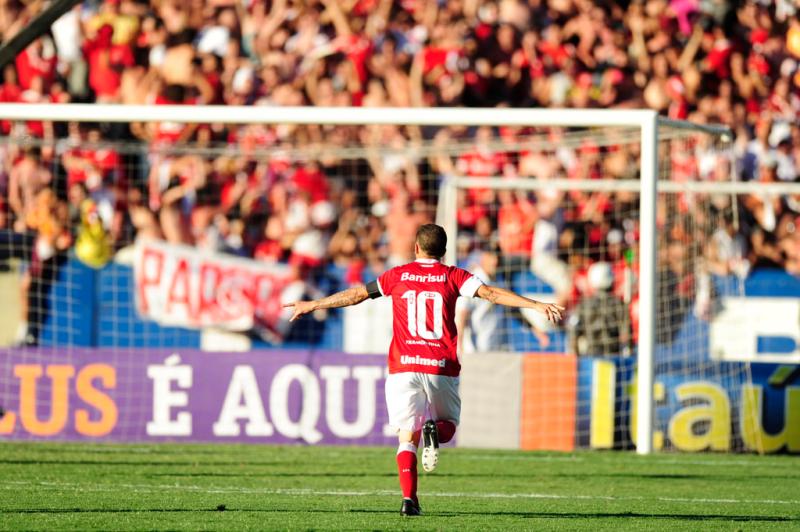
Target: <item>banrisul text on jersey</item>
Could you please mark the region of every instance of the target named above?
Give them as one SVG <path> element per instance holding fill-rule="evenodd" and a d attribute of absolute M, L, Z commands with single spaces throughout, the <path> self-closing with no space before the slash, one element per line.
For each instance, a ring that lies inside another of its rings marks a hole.
<path fill-rule="evenodd" d="M 406 272 L 402 272 L 400 280 L 403 281 L 410 281 L 426 283 L 430 283 L 437 282 L 441 283 L 446 282 L 447 278 L 445 274 L 439 275 L 433 275 L 429 274 L 425 275 L 416 275 L 412 273 Z"/>

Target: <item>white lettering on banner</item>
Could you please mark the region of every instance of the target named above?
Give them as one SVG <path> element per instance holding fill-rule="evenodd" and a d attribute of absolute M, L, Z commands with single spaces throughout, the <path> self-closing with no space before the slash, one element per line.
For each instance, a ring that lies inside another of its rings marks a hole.
<path fill-rule="evenodd" d="M 177 391 L 172 389 L 172 383 L 185 390 L 192 387 L 193 368 L 188 365 L 180 365 L 181 359 L 177 353 L 165 358 L 163 365 L 148 365 L 147 370 L 147 375 L 153 382 L 153 409 L 152 420 L 146 424 L 146 433 L 151 436 L 190 436 L 192 432 L 192 414 L 186 411 L 178 412 L 173 420 L 171 413 L 172 408 L 186 407 L 188 403 L 188 393 L 184 391 Z"/>
<path fill-rule="evenodd" d="M 376 404 L 376 383 L 382 373 L 381 368 L 377 366 L 355 366 L 352 370 L 352 375 L 358 382 L 357 416 L 354 422 L 347 422 L 344 418 L 344 381 L 350 377 L 350 368 L 346 366 L 321 366 L 320 375 L 326 384 L 326 420 L 328 427 L 335 436 L 346 438 L 357 438 L 365 436 L 370 432 L 375 422 Z"/>
<path fill-rule="evenodd" d="M 722 309 L 711 321 L 709 335 L 711 357 L 718 360 L 785 363 L 800 363 L 800 299 L 787 297 L 724 297 L 721 302 Z"/>
<path fill-rule="evenodd" d="M 273 427 L 267 420 L 261 396 L 255 374 L 251 365 L 239 365 L 234 368 L 228 388 L 218 420 L 212 426 L 213 433 L 217 436 L 230 437 L 240 435 L 239 419 L 246 419 L 245 432 L 248 436 L 271 436 L 274 432 Z"/>
<path fill-rule="evenodd" d="M 313 371 L 304 365 L 296 364 L 290 364 L 281 368 L 274 377 L 271 388 L 269 402 L 271 419 L 279 433 L 290 438 L 301 438 L 310 443 L 316 443 L 322 439 L 322 435 L 316 428 L 320 413 L 320 405 L 321 395 L 318 381 Z M 289 413 L 289 394 L 290 386 L 295 381 L 299 382 L 302 389 L 302 402 L 300 418 L 296 421 L 292 420 Z"/>
<path fill-rule="evenodd" d="M 437 275 L 427 274 L 423 275 L 413 274 L 406 272 L 402 272 L 400 281 L 425 282 L 427 283 L 432 282 L 446 282 L 446 274 Z"/>
<path fill-rule="evenodd" d="M 414 356 L 402 355 L 400 359 L 401 364 L 410 364 L 430 366 L 437 366 L 444 369 L 446 363 L 446 359 L 441 359 L 439 360 L 422 357 L 418 355 Z"/>
<path fill-rule="evenodd" d="M 157 242 L 139 242 L 135 249 L 134 272 L 136 287 L 136 306 L 140 315 L 164 325 L 198 328 L 212 326 L 233 331 L 250 330 L 256 320 L 275 325 L 282 316 L 280 296 L 282 291 L 289 283 L 290 269 L 284 265 L 267 264 L 253 260 L 232 257 L 228 255 L 203 253 L 194 248 Z"/>

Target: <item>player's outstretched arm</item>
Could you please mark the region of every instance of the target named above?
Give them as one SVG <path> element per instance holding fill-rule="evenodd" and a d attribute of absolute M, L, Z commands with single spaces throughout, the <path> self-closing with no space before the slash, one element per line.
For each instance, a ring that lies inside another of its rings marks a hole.
<path fill-rule="evenodd" d="M 324 298 L 310 301 L 300 301 L 283 305 L 283 307 L 294 307 L 294 313 L 289 321 L 294 321 L 303 315 L 307 314 L 316 310 L 349 306 L 358 304 L 368 298 L 368 293 L 365 285 L 359 285 L 344 290 Z"/>
<path fill-rule="evenodd" d="M 495 286 L 481 285 L 476 293 L 477 296 L 493 303 L 506 306 L 520 308 L 530 308 L 545 314 L 550 321 L 557 322 L 561 320 L 564 307 L 556 304 L 541 302 L 521 296 L 509 290 Z"/>

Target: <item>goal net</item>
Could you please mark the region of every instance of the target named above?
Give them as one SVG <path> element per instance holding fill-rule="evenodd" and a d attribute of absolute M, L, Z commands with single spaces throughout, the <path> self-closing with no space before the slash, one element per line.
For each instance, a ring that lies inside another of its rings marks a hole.
<path fill-rule="evenodd" d="M 283 303 L 329 293 L 370 279 L 411 259 L 416 227 L 435 220 L 447 228 L 450 239 L 448 261 L 471 270 L 485 280 L 541 300 L 561 302 L 568 308 L 564 324 L 548 324 L 535 314 L 492 307 L 478 300 L 459 303 L 464 372 L 464 438 L 487 431 L 492 417 L 480 408 L 503 410 L 504 394 L 517 393 L 513 422 L 519 448 L 634 448 L 643 411 L 656 449 L 685 450 L 762 450 L 759 394 L 750 384 L 749 363 L 724 361 L 712 351 L 712 323 L 730 299 L 743 296 L 747 262 L 740 234 L 742 192 L 731 188 L 730 149 L 716 129 L 661 123 L 657 146 L 642 144 L 647 112 L 592 113 L 588 123 L 577 113 L 445 110 L 408 113 L 403 110 L 155 107 L 125 108 L 31 106 L 26 111 L 1 109 L 1 117 L 21 119 L 0 142 L 0 165 L 6 177 L 1 229 L 4 364 L 0 365 L 0 434 L 19 438 L 112 436 L 124 441 L 157 437 L 206 439 L 233 435 L 271 441 L 341 442 L 354 433 L 359 443 L 385 443 L 392 433 L 364 412 L 363 397 L 380 393 L 380 357 L 337 366 L 341 353 L 385 353 L 390 329 L 386 304 L 328 311 L 290 325 Z M 268 389 L 245 353 L 257 353 L 264 365 L 291 355 L 291 349 L 328 354 L 313 362 L 262 369 L 272 379 Z M 651 214 L 639 212 L 648 148 L 657 158 L 658 198 Z M 225 374 L 220 404 L 200 404 L 187 392 L 197 381 Z M 643 351 L 654 378 L 651 395 L 637 392 Z M 42 119 L 53 121 L 53 138 L 37 138 L 25 124 Z M 645 307 L 656 312 L 644 346 L 638 332 Z M 641 293 L 642 265 L 654 265 L 648 296 Z M 502 380 L 511 367 L 518 382 L 509 388 Z M 655 240 L 647 232 L 647 215 L 655 221 Z M 478 377 L 495 385 L 466 387 Z M 208 427 L 195 428 L 199 416 L 209 417 Z M 650 407 L 636 408 L 642 396 Z"/>
<path fill-rule="evenodd" d="M 659 127 L 656 215 L 654 300 L 642 299 L 639 282 L 643 240 L 653 238 L 641 229 L 641 147 L 638 128 L 538 128 L 510 151 L 497 144 L 494 154 L 512 166 L 514 174 L 492 180 L 456 166 L 449 184 L 456 198 L 457 260 L 492 281 L 535 299 L 564 304 L 568 309 L 564 325 L 555 326 L 533 311 L 493 308 L 480 302 L 466 304 L 466 351 L 505 351 L 554 354 L 533 359 L 523 386 L 521 441 L 529 448 L 549 448 L 574 439 L 581 448 L 627 448 L 637 445 L 639 322 L 643 305 L 653 304 L 655 310 L 653 364 L 653 448 L 689 451 L 762 450 L 761 436 L 750 421 L 757 412 L 752 397 L 745 401 L 742 393 L 752 393 L 750 364 L 724 361 L 712 351 L 711 325 L 730 300 L 743 297 L 749 266 L 741 209 L 747 188 L 732 187 L 732 147 L 722 135 L 686 124 L 663 124 Z M 578 375 L 575 392 L 563 390 Z"/>

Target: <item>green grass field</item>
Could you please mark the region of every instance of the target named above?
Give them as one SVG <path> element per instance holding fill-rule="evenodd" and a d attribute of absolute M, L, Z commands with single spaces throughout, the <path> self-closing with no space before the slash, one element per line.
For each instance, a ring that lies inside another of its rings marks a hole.
<path fill-rule="evenodd" d="M 1 484 L 0 528 L 9 530 L 97 528 L 119 530 L 165 529 L 208 530 L 266 529 L 408 530 L 573 530 L 664 529 L 713 530 L 800 529 L 800 458 L 783 456 L 661 454 L 649 458 L 621 452 L 537 453 L 444 449 L 438 470 L 420 478 L 420 497 L 424 516 L 406 519 L 398 514 L 400 502 L 393 448 L 240 446 L 216 445 L 84 445 L 78 444 L 4 443 L 0 445 Z"/>

